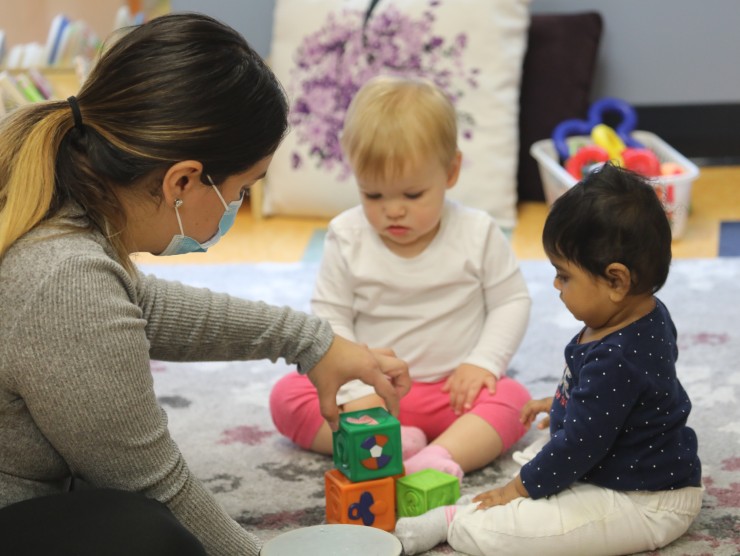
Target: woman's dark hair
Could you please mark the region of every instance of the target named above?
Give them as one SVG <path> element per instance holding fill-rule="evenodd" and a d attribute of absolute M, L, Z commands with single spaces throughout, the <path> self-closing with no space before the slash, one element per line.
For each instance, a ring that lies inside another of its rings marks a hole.
<path fill-rule="evenodd" d="M 15 110 L 0 127 L 0 257 L 24 233 L 55 214 L 70 200 L 83 207 L 92 227 L 105 234 L 125 264 L 129 258 L 118 234 L 125 226 L 123 209 L 114 190 L 129 187 L 181 160 L 199 160 L 217 185 L 232 174 L 242 172 L 275 151 L 286 131 L 288 106 L 283 88 L 261 58 L 235 30 L 205 15 L 184 13 L 162 16 L 128 31 L 104 52 L 76 97 L 83 125 L 76 127 L 69 101 L 53 101 L 35 104 Z M 147 193 L 156 195 L 157 188 L 151 185 Z"/>
<path fill-rule="evenodd" d="M 608 265 L 615 262 L 624 264 L 631 272 L 633 281 L 630 293 L 636 294 L 659 291 L 667 279 L 671 258 L 671 231 L 669 221 L 653 187 L 641 176 L 610 164 L 606 164 L 571 188 L 554 202 L 546 219 L 542 239 L 545 251 L 575 264 L 595 276 L 603 276 Z"/>

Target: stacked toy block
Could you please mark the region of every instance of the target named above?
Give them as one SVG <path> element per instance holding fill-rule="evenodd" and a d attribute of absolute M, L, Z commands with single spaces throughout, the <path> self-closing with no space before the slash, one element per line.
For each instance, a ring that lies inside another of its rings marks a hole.
<path fill-rule="evenodd" d="M 388 531 L 395 530 L 397 507 L 399 516 L 419 515 L 434 507 L 445 504 L 453 504 L 459 497 L 459 483 L 457 478 L 434 470 L 427 470 L 404 477 L 400 428 L 400 422 L 381 407 L 345 413 L 340 416 L 339 430 L 333 434 L 333 459 L 335 468 L 325 473 L 326 511 L 326 523 L 343 524 L 355 524 L 375 527 Z"/>
<path fill-rule="evenodd" d="M 426 469 L 398 479 L 396 485 L 397 513 L 399 517 L 412 517 L 420 515 L 433 508 L 445 505 L 454 505 L 460 496 L 459 482 L 456 477 L 433 469 Z"/>
<path fill-rule="evenodd" d="M 339 430 L 333 434 L 333 457 L 335 468 L 325 473 L 326 499 L 326 518 L 328 523 L 357 524 L 376 527 L 391 532 L 395 527 L 395 483 L 393 477 L 403 475 L 402 451 L 399 421 L 382 408 L 371 409 L 345 413 L 340 416 Z"/>

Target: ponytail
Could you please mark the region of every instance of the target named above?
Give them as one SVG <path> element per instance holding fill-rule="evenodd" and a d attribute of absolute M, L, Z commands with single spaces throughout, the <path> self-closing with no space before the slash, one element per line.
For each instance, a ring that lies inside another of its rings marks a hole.
<path fill-rule="evenodd" d="M 64 102 L 45 102 L 19 108 L 4 119 L 0 127 L 0 260 L 13 243 L 43 220 L 48 217 L 55 195 L 55 162 L 62 139 L 73 124 L 68 104 Z"/>

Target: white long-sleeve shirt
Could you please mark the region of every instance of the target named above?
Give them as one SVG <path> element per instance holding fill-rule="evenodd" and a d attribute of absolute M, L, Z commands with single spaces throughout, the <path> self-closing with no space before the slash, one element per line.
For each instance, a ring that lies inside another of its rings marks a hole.
<path fill-rule="evenodd" d="M 508 241 L 488 213 L 446 201 L 438 233 L 422 253 L 412 258 L 400 257 L 389 250 L 368 222 L 360 206 L 348 210 L 331 220 L 325 242 L 324 253 L 311 305 L 313 312 L 329 321 L 335 333 L 373 347 L 389 347 L 408 363 L 413 381 L 433 382 L 446 378 L 463 362 L 487 369 L 499 378 L 503 375 L 524 334 L 528 321 L 531 302 L 526 285 Z M 344 386 L 336 400 L 341 404 L 371 394 L 373 390 L 355 381 Z"/>

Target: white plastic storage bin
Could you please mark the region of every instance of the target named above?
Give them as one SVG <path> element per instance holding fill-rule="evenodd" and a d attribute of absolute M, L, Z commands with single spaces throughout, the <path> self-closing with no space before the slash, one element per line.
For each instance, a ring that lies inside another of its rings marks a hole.
<path fill-rule="evenodd" d="M 662 176 L 651 179 L 664 206 L 671 226 L 673 239 L 679 239 L 684 232 L 689 209 L 692 184 L 699 174 L 698 167 L 653 133 L 645 131 L 634 131 L 632 135 L 635 139 L 654 151 L 661 162 L 675 162 L 684 168 L 684 173 L 678 175 Z M 560 164 L 554 144 L 551 138 L 535 142 L 531 147 L 530 154 L 537 160 L 546 201 L 550 205 L 563 193 L 578 182 Z M 587 136 L 581 139 L 588 140 Z"/>

